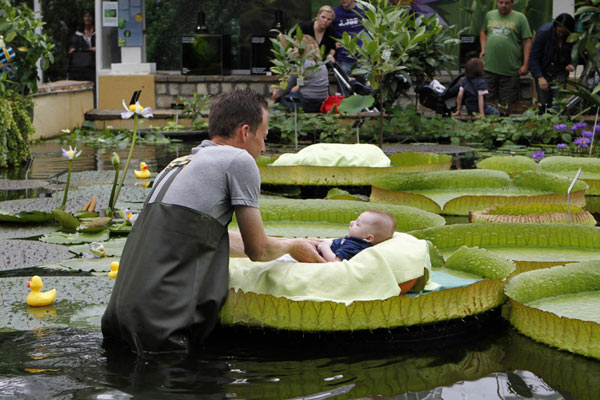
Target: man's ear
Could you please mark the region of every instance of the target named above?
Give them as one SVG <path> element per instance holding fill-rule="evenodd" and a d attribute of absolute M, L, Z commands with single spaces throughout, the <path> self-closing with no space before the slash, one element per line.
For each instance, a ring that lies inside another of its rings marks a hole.
<path fill-rule="evenodd" d="M 245 143 L 247 140 L 250 133 L 249 126 L 248 124 L 244 124 L 239 127 L 237 132 L 239 136 L 243 143 Z"/>

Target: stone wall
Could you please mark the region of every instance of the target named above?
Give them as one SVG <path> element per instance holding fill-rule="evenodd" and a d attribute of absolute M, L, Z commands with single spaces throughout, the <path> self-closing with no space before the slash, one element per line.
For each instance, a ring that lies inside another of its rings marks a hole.
<path fill-rule="evenodd" d="M 279 84 L 276 76 L 248 75 L 202 76 L 182 75 L 178 72 L 164 72 L 155 75 L 155 108 L 160 109 L 168 109 L 181 98 L 192 99 L 194 92 L 204 95 L 208 94 L 212 96 L 235 89 L 250 88 L 270 99 L 273 85 Z M 532 78 L 528 75 L 521 78 L 521 91 L 522 103 L 531 104 L 533 93 Z M 330 93 L 334 94 L 337 90 L 337 84 L 334 78 L 330 75 Z M 446 75 L 438 78 L 442 84 L 447 85 L 450 81 L 450 77 Z M 404 99 L 401 104 L 408 104 L 411 100 Z M 414 93 L 411 89 L 409 96 L 414 99 Z"/>

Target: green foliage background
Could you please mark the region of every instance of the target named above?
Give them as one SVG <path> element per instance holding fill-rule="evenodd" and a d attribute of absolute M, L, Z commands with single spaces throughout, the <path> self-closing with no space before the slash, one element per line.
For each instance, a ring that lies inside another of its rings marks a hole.
<path fill-rule="evenodd" d="M 8 91 L 0 99 L 0 167 L 16 166 L 26 161 L 31 155 L 29 144 L 29 140 L 34 131 L 32 123 L 33 107 L 31 96 L 23 96 L 13 91 Z"/>

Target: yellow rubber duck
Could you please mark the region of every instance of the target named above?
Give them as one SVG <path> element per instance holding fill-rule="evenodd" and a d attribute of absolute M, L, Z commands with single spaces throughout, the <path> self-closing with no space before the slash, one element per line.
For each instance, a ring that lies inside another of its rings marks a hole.
<path fill-rule="evenodd" d="M 31 281 L 27 281 L 27 285 L 31 290 L 26 299 L 26 303 L 30 306 L 39 307 L 50 305 L 56 298 L 56 288 L 49 291 L 42 293 L 41 290 L 43 287 L 43 283 L 41 278 L 37 275 L 32 277 Z"/>
<path fill-rule="evenodd" d="M 120 265 L 119 261 L 112 261 L 110 265 L 111 270 L 112 271 L 108 272 L 108 277 L 112 278 L 116 278 L 118 273 L 119 265 Z"/>
<path fill-rule="evenodd" d="M 151 177 L 151 172 L 150 172 L 146 163 L 142 161 L 140 164 L 140 170 L 134 170 L 134 173 L 137 179 L 147 179 Z"/>

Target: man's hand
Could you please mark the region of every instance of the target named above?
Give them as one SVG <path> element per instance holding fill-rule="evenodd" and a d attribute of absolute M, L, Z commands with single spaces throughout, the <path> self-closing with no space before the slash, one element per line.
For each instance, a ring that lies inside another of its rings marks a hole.
<path fill-rule="evenodd" d="M 540 77 L 538 80 L 538 84 L 541 90 L 544 91 L 548 91 L 549 88 L 547 80 L 543 77 Z"/>
<path fill-rule="evenodd" d="M 292 241 L 289 253 L 293 258 L 300 262 L 322 263 L 327 261 L 317 253 L 317 247 L 320 241 L 316 239 L 288 239 Z"/>
<path fill-rule="evenodd" d="M 529 72 L 529 68 L 528 65 L 524 64 L 519 68 L 518 74 L 519 72 L 519 75 L 524 75 L 528 73 Z"/>

